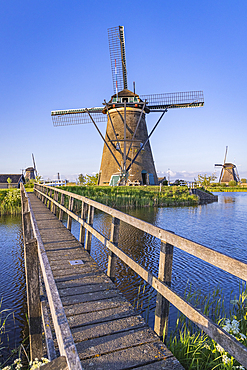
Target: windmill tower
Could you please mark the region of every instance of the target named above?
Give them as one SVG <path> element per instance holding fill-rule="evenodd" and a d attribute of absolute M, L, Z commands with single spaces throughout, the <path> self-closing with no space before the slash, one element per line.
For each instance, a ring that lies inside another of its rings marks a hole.
<path fill-rule="evenodd" d="M 26 168 L 25 173 L 25 178 L 28 178 L 29 180 L 34 179 L 36 178 L 37 174 L 36 166 L 34 158 L 34 156 L 32 153 L 33 167 L 30 167 Z"/>
<path fill-rule="evenodd" d="M 52 111 L 51 114 L 54 126 L 59 126 L 88 123 L 93 123 L 104 142 L 103 151 L 99 175 L 98 185 L 125 185 L 129 184 L 152 185 L 158 184 L 158 181 L 153 159 L 150 143 L 150 138 L 168 109 L 191 107 L 199 107 L 204 105 L 203 91 L 195 91 L 165 94 L 139 95 L 129 90 L 127 84 L 127 75 L 125 46 L 124 27 L 120 26 L 108 29 L 108 35 L 114 93 L 109 102 L 104 101 L 103 107 L 75 109 Z M 160 117 L 149 134 L 146 123 L 146 115 L 152 112 L 161 112 Z M 98 123 L 107 121 L 106 133 L 104 137 L 98 127 Z"/>
<path fill-rule="evenodd" d="M 222 167 L 219 179 L 219 183 L 224 183 L 228 184 L 231 181 L 236 181 L 237 183 L 241 181 L 240 180 L 236 165 L 232 163 L 226 163 L 226 159 L 228 148 L 228 146 L 226 146 L 226 150 L 223 164 L 215 164 L 215 167 Z"/>

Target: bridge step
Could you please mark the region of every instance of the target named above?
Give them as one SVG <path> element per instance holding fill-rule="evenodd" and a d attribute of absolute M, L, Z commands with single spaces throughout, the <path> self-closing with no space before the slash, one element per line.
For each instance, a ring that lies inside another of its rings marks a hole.
<path fill-rule="evenodd" d="M 135 368 L 142 369 L 151 369 L 182 370 L 183 368 L 172 354 L 149 327 L 141 316 L 137 314 L 130 304 L 107 276 L 101 270 L 93 259 L 77 240 L 34 194 L 29 194 L 32 207 L 58 290 L 81 362 L 82 368 L 92 370 L 96 369 L 107 370 L 131 369 Z M 73 261 L 80 261 L 74 265 Z"/>

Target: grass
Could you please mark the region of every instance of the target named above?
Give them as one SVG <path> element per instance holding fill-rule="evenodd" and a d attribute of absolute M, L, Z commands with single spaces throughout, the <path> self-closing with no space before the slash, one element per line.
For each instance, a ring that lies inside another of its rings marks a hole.
<path fill-rule="evenodd" d="M 220 370 L 226 369 L 230 370 L 237 369 L 245 369 L 220 346 L 193 323 L 184 316 L 183 314 L 179 313 L 175 329 L 171 332 L 167 342 L 168 347 L 186 370 Z M 192 292 L 190 287 L 185 293 L 185 299 L 198 308 L 215 322 L 236 338 L 236 339 L 247 347 L 246 331 L 247 333 L 247 293 L 246 282 L 240 285 L 239 296 L 229 302 L 229 307 L 226 311 L 226 303 L 221 290 L 217 287 L 209 297 L 204 297 L 201 291 Z"/>
<path fill-rule="evenodd" d="M 0 215 L 7 214 L 17 214 L 21 213 L 21 200 L 20 191 L 19 189 L 9 188 L 11 189 L 1 190 L 0 193 Z"/>
<path fill-rule="evenodd" d="M 89 198 L 114 208 L 132 207 L 134 208 L 139 207 L 162 206 L 173 206 L 194 205 L 198 205 L 198 198 L 194 195 L 190 195 L 188 187 L 178 186 L 163 186 L 160 192 L 160 187 L 156 186 L 129 187 L 129 186 L 118 187 L 96 186 L 65 186 L 63 189 Z"/>

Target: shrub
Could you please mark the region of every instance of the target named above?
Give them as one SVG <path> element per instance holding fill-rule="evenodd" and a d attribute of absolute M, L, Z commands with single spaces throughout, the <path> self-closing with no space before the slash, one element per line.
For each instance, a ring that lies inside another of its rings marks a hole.
<path fill-rule="evenodd" d="M 233 187 L 237 185 L 236 181 L 234 180 L 230 180 L 232 181 L 229 181 L 228 185 L 231 187 Z"/>

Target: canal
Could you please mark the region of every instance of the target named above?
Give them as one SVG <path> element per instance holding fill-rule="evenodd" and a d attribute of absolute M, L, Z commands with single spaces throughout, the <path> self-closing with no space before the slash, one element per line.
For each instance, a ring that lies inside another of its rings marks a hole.
<path fill-rule="evenodd" d="M 129 214 L 204 245 L 247 263 L 247 255 L 246 251 L 247 243 L 247 193 L 216 193 L 220 196 L 218 203 L 189 207 L 171 207 L 134 209 L 128 210 Z M 0 334 L 5 349 L 0 352 L 6 357 L 9 350 L 17 347 L 23 339 L 27 337 L 26 306 L 25 279 L 24 270 L 22 233 L 20 216 L 1 216 L 0 221 L 0 248 L 1 258 L 0 281 L 0 297 L 2 301 L 0 311 L 8 308 L 10 315 L 8 319 L 5 333 Z M 212 266 L 174 247 L 173 271 L 172 276 L 172 288 L 183 296 L 185 291 L 189 286 L 192 292 L 200 289 L 203 295 L 209 295 L 218 285 L 222 290 L 227 303 L 239 290 L 239 279 Z M 153 289 L 143 283 L 132 271 L 118 260 L 116 284 L 126 297 L 142 314 L 152 327 L 154 320 L 156 293 Z M 144 267 L 157 274 L 160 246 L 160 241 L 153 237 L 122 223 L 120 230 L 119 246 Z M 108 253 L 105 247 L 93 238 L 91 254 L 103 270 L 106 271 Z M 94 220 L 95 227 L 105 235 L 109 237 L 111 217 L 100 212 L 96 212 Z M 174 327 L 177 315 L 176 309 L 171 306 L 169 327 Z M 78 239 L 79 233 L 79 225 L 74 221 L 72 227 L 72 232 Z"/>

